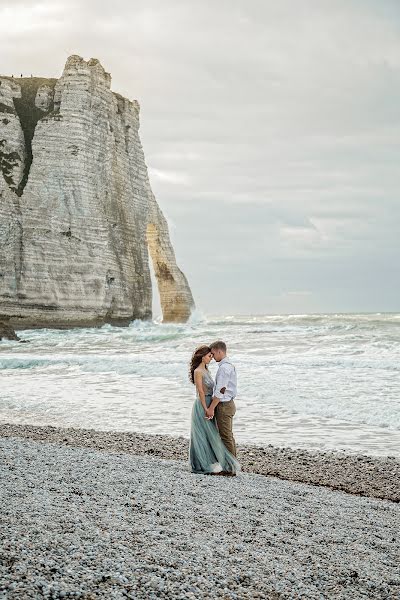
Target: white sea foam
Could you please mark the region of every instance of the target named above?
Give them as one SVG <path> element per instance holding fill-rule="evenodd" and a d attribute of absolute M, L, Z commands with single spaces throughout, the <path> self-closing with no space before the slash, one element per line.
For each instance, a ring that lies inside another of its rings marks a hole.
<path fill-rule="evenodd" d="M 99 429 L 128 429 L 188 435 L 190 412 L 194 394 L 187 377 L 188 361 L 194 347 L 221 338 L 227 341 L 239 373 L 239 391 L 236 430 L 239 441 L 339 448 L 400 455 L 400 314 L 347 315 L 231 315 L 207 319 L 196 311 L 186 325 L 135 321 L 123 329 L 107 325 L 97 329 L 50 330 L 46 329 L 20 332 L 30 344 L 0 343 L 0 420 L 7 421 L 95 427 Z"/>

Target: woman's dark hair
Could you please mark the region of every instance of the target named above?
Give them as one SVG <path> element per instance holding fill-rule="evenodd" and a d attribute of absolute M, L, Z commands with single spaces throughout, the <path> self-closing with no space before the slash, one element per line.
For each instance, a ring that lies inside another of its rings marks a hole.
<path fill-rule="evenodd" d="M 199 366 L 202 361 L 202 358 L 206 355 L 211 352 L 210 346 L 202 345 L 195 350 L 192 356 L 189 367 L 189 377 L 190 381 L 194 384 L 194 373 L 195 369 Z"/>

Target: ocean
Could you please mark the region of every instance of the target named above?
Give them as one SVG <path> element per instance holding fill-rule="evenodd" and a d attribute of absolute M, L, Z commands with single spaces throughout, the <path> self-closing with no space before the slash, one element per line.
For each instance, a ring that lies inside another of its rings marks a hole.
<path fill-rule="evenodd" d="M 378 455 L 400 456 L 400 314 L 349 314 L 234 316 L 205 317 L 195 313 L 190 322 L 181 325 L 134 321 L 129 327 L 121 328 L 106 325 L 98 329 L 30 330 L 18 332 L 29 344 L 0 341 L 0 422 L 91 428 L 100 430 L 133 431 L 189 436 L 191 407 L 195 397 L 194 386 L 188 381 L 188 362 L 196 345 L 222 339 L 227 343 L 230 357 L 237 367 L 239 388 L 234 429 L 237 442 Z M 217 366 L 213 361 L 210 372 L 215 373 Z"/>

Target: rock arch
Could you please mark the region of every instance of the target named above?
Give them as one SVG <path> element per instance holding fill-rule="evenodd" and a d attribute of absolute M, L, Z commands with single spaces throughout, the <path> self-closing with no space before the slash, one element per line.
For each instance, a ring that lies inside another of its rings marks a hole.
<path fill-rule="evenodd" d="M 158 286 L 161 306 L 164 322 L 184 322 L 188 320 L 194 305 L 193 298 L 186 277 L 178 267 L 176 263 L 175 254 L 169 238 L 167 222 L 157 205 L 153 205 L 153 209 L 150 215 L 150 220 L 147 226 L 147 243 L 155 274 Z"/>

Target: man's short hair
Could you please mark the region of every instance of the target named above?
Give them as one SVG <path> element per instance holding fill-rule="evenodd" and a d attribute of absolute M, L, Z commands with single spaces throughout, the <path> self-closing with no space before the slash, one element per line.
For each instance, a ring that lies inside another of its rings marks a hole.
<path fill-rule="evenodd" d="M 215 341 L 210 345 L 210 349 L 213 350 L 221 350 L 226 353 L 227 349 L 226 343 L 222 341 Z"/>

